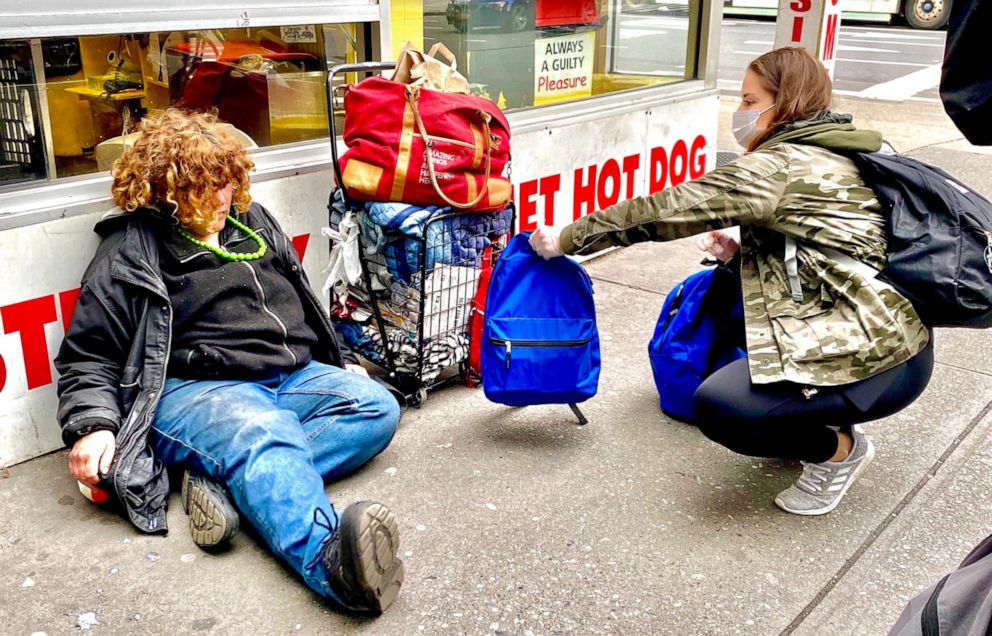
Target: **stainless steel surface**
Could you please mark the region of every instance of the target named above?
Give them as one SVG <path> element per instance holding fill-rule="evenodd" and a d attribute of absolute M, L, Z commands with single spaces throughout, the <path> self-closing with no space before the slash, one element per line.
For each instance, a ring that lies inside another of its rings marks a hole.
<path fill-rule="evenodd" d="M 44 140 L 47 173 L 50 179 L 56 177 L 56 168 L 51 119 L 49 109 L 47 88 L 39 84 L 45 76 L 43 54 L 40 39 L 34 37 L 31 41 L 31 47 L 35 81 L 39 83 L 37 93 L 38 99 L 38 106 L 41 112 L 42 124 L 42 133 Z"/>
<path fill-rule="evenodd" d="M 379 21 L 380 6 L 370 0 L 295 0 L 291 4 L 264 0 L 214 0 L 208 4 L 195 0 L 171 0 L 167 3 L 150 0 L 131 0 L 124 4 L 116 0 L 91 0 L 83 3 L 72 0 L 48 0 L 27 5 L 11 0 L 3 0 L 0 4 L 0 39 L 131 32 L 188 30 L 345 22 Z"/>

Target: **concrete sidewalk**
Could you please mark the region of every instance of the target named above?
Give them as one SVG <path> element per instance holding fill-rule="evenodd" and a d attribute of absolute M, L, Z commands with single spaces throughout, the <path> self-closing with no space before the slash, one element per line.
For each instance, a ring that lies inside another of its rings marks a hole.
<path fill-rule="evenodd" d="M 386 616 L 372 622 L 339 616 L 302 586 L 244 532 L 226 554 L 207 555 L 192 545 L 177 497 L 171 499 L 168 537 L 139 536 L 127 522 L 84 501 L 66 472 L 66 454 L 61 451 L 0 473 L 0 634 L 75 633 L 85 623 L 93 634 L 367 633 L 372 634 L 598 634 L 881 634 L 894 622 L 906 600 L 950 570 L 992 527 L 992 384 L 990 332 L 950 331 L 937 334 L 937 365 L 931 385 L 921 399 L 903 413 L 868 426 L 878 451 L 876 460 L 834 514 L 806 519 L 779 512 L 773 496 L 797 477 L 799 466 L 735 456 L 703 438 L 694 428 L 666 419 L 659 410 L 645 350 L 666 291 L 698 266 L 699 254 L 685 241 L 662 245 L 640 245 L 590 262 L 604 347 L 600 394 L 584 408 L 592 423 L 578 428 L 566 407 L 511 409 L 488 403 L 480 391 L 456 387 L 435 392 L 422 409 L 408 412 L 391 447 L 355 475 L 327 488 L 338 508 L 367 497 L 391 504 L 400 518 L 407 581 L 399 601 Z M 991 159 L 966 147 L 944 144 L 920 150 L 918 155 L 941 165 L 989 194 L 992 189 Z M 936 135 L 932 126 L 919 135 Z"/>

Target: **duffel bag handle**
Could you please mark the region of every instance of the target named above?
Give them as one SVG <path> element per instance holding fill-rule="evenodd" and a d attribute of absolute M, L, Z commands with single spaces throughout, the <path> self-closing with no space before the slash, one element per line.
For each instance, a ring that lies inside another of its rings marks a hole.
<path fill-rule="evenodd" d="M 480 110 L 475 112 L 479 117 L 483 127 L 483 139 L 485 159 L 485 175 L 482 187 L 477 197 L 472 201 L 465 203 L 458 202 L 449 197 L 442 189 L 437 179 L 432 151 L 433 139 L 427 132 L 420 115 L 416 102 L 416 93 L 408 90 L 407 97 L 413 112 L 415 120 L 425 145 L 425 156 L 431 181 L 433 188 L 440 198 L 453 207 L 460 209 L 469 209 L 478 205 L 487 194 L 491 170 L 491 148 L 489 123 L 490 115 Z M 472 177 L 467 175 L 467 179 Z"/>

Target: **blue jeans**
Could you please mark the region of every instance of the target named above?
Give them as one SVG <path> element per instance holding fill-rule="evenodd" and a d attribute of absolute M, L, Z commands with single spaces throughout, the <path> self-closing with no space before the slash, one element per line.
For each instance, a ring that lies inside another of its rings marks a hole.
<path fill-rule="evenodd" d="M 375 381 L 336 367 L 313 362 L 292 373 L 282 373 L 267 382 L 167 380 L 149 437 L 156 454 L 166 465 L 188 468 L 226 485 L 243 517 L 248 520 L 272 551 L 303 578 L 315 592 L 340 602 L 327 583 L 327 575 L 319 552 L 331 530 L 314 522 L 319 509 L 333 528 L 340 522 L 324 491 L 324 480 L 339 478 L 360 467 L 387 447 L 395 432 L 399 418 L 399 407 L 394 397 Z"/>

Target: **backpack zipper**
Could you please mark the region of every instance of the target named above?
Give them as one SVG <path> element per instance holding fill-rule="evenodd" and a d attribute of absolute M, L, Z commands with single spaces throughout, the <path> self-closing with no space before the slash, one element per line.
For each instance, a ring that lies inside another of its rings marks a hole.
<path fill-rule="evenodd" d="M 516 347 L 532 348 L 565 348 L 585 346 L 591 342 L 591 338 L 567 341 L 563 340 L 516 340 L 512 341 L 507 339 L 490 338 L 491 343 L 505 348 L 506 354 L 506 367 L 509 371 L 512 354 L 512 349 L 515 343 Z"/>
<path fill-rule="evenodd" d="M 992 232 L 988 231 L 984 231 L 988 242 L 984 252 L 984 256 L 986 265 L 990 273 L 992 273 Z"/>
<path fill-rule="evenodd" d="M 671 325 L 674 318 L 681 308 L 682 300 L 682 294 L 685 287 L 684 281 L 675 291 L 675 296 L 670 309 L 664 319 L 664 323 L 662 327 L 663 331 L 667 330 Z"/>
<path fill-rule="evenodd" d="M 939 636 L 940 630 L 938 610 L 938 598 L 950 575 L 948 574 L 941 579 L 935 587 L 931 595 L 921 613 L 921 632 L 923 636 Z"/>

